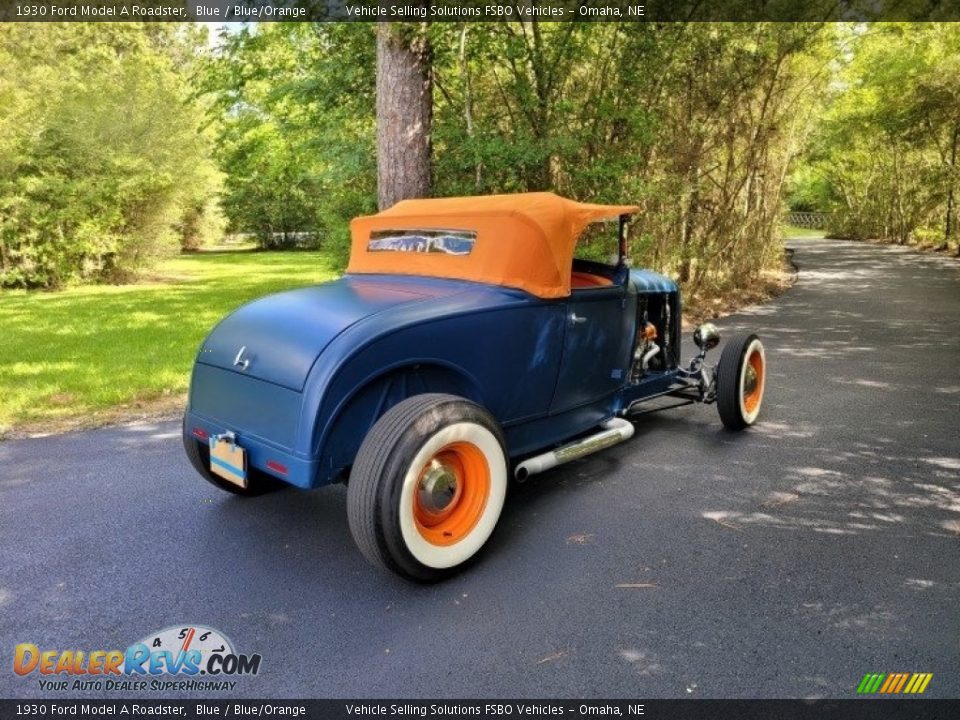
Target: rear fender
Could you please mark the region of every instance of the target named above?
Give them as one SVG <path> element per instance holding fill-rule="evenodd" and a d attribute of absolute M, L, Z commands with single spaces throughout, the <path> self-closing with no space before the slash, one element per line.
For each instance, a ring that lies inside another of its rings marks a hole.
<path fill-rule="evenodd" d="M 360 445 L 372 426 L 386 411 L 406 398 L 425 393 L 444 393 L 465 397 L 483 406 L 483 400 L 478 383 L 461 368 L 439 364 L 435 360 L 420 363 L 409 361 L 368 379 L 338 403 L 329 422 L 318 421 L 315 426 L 313 443 L 319 463 L 314 486 L 324 485 L 342 476 L 353 462 Z"/>

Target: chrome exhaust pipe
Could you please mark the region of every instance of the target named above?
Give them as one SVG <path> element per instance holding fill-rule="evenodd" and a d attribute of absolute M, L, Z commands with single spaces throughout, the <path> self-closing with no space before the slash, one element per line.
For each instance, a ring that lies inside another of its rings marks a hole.
<path fill-rule="evenodd" d="M 532 475 L 538 474 L 557 466 L 594 453 L 629 439 L 634 433 L 634 427 L 632 423 L 622 418 L 612 418 L 601 425 L 602 431 L 555 450 L 532 457 L 517 465 L 514 472 L 517 481 L 522 482 Z"/>

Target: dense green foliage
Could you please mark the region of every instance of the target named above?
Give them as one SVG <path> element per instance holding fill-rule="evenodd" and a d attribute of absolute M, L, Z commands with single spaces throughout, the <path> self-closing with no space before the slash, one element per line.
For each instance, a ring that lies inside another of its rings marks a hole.
<path fill-rule="evenodd" d="M 581 200 L 638 202 L 644 207 L 634 230 L 634 260 L 676 273 L 687 283 L 747 282 L 779 258 L 778 231 L 783 180 L 810 121 L 809 113 L 799 111 L 826 82 L 821 56 L 830 48 L 823 26 L 778 24 L 491 24 L 438 23 L 428 27 L 433 53 L 434 100 L 433 149 L 435 196 L 550 189 Z M 296 230 L 314 231 L 341 247 L 348 216 L 374 207 L 374 29 L 367 25 L 273 25 L 246 30 L 229 38 L 207 86 L 216 96 L 223 121 L 219 157 L 227 177 L 226 208 L 235 230 L 255 233 L 265 246 Z"/>
<path fill-rule="evenodd" d="M 957 234 L 958 147 L 960 143 L 960 29 L 951 24 L 625 23 L 448 23 L 406 27 L 428 37 L 433 85 L 433 195 L 451 195 L 549 189 L 581 200 L 635 202 L 643 207 L 631 232 L 634 261 L 677 275 L 689 290 L 745 286 L 780 261 L 779 225 L 786 205 L 832 213 L 834 230 L 847 236 L 939 241 Z M 212 52 L 194 25 L 108 24 L 6 24 L 0 31 L 0 238 L 0 286 L 52 287 L 76 280 L 118 280 L 165 251 L 196 247 L 224 230 L 251 235 L 263 247 L 320 245 L 344 259 L 349 218 L 376 209 L 376 24 L 267 23 L 224 34 Z"/>
<path fill-rule="evenodd" d="M 816 71 L 825 36 L 822 26 L 779 24 L 693 24 L 656 25 L 632 24 L 514 26 L 501 25 L 461 30 L 459 50 L 437 69 L 442 94 L 438 139 L 439 191 L 472 192 L 551 188 L 581 200 L 637 202 L 643 208 L 633 228 L 633 259 L 676 275 L 694 290 L 705 282 L 745 284 L 780 258 L 778 228 L 781 210 L 781 189 L 790 160 L 806 130 L 809 115 L 802 111 L 824 80 Z"/>
<path fill-rule="evenodd" d="M 831 232 L 855 238 L 879 238 L 900 242 L 956 243 L 960 232 L 957 210 L 960 173 L 960 28 L 956 24 L 882 24 L 844 28 L 837 40 L 840 51 L 834 83 L 808 154 L 794 176 L 789 197 L 795 209 L 813 209 L 833 213 Z"/>
<path fill-rule="evenodd" d="M 224 204 L 232 232 L 252 233 L 263 248 L 300 243 L 304 233 L 309 244 L 331 243 L 342 249 L 347 237 L 347 221 L 353 216 L 376 209 L 374 90 L 375 54 L 373 30 L 367 25 L 272 23 L 224 36 L 222 52 L 212 60 L 202 89 L 214 98 L 211 118 L 219 127 L 217 157 L 226 174 Z"/>
<path fill-rule="evenodd" d="M 200 244 L 206 235 L 218 234 L 217 171 L 210 160 L 209 139 L 200 129 L 204 117 L 198 105 L 187 101 L 193 50 L 198 41 L 187 28 L 112 23 L 108 24 L 0 24 L 0 177 L 0 286 L 57 286 L 72 280 L 119 280 L 162 252 Z"/>

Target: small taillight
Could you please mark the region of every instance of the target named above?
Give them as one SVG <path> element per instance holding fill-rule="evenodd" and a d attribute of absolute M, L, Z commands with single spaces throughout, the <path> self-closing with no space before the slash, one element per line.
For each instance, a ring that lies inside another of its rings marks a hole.
<path fill-rule="evenodd" d="M 202 440 L 206 440 L 209 438 L 209 434 L 201 428 L 195 426 L 192 430 L 192 434 L 197 438 Z"/>
<path fill-rule="evenodd" d="M 288 475 L 288 468 L 284 465 L 276 461 L 272 460 L 267 460 L 266 467 L 271 470 L 284 475 Z"/>

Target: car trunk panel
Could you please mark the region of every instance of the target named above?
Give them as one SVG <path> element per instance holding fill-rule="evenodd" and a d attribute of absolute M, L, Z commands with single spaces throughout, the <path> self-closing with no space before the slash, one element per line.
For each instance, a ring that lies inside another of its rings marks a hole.
<path fill-rule="evenodd" d="M 207 338 L 198 356 L 199 363 L 236 372 L 300 392 L 316 358 L 334 337 L 358 321 L 392 307 L 422 300 L 425 295 L 406 287 L 392 287 L 386 284 L 346 278 L 334 282 L 276 294 L 247 304 L 224 319 Z"/>

